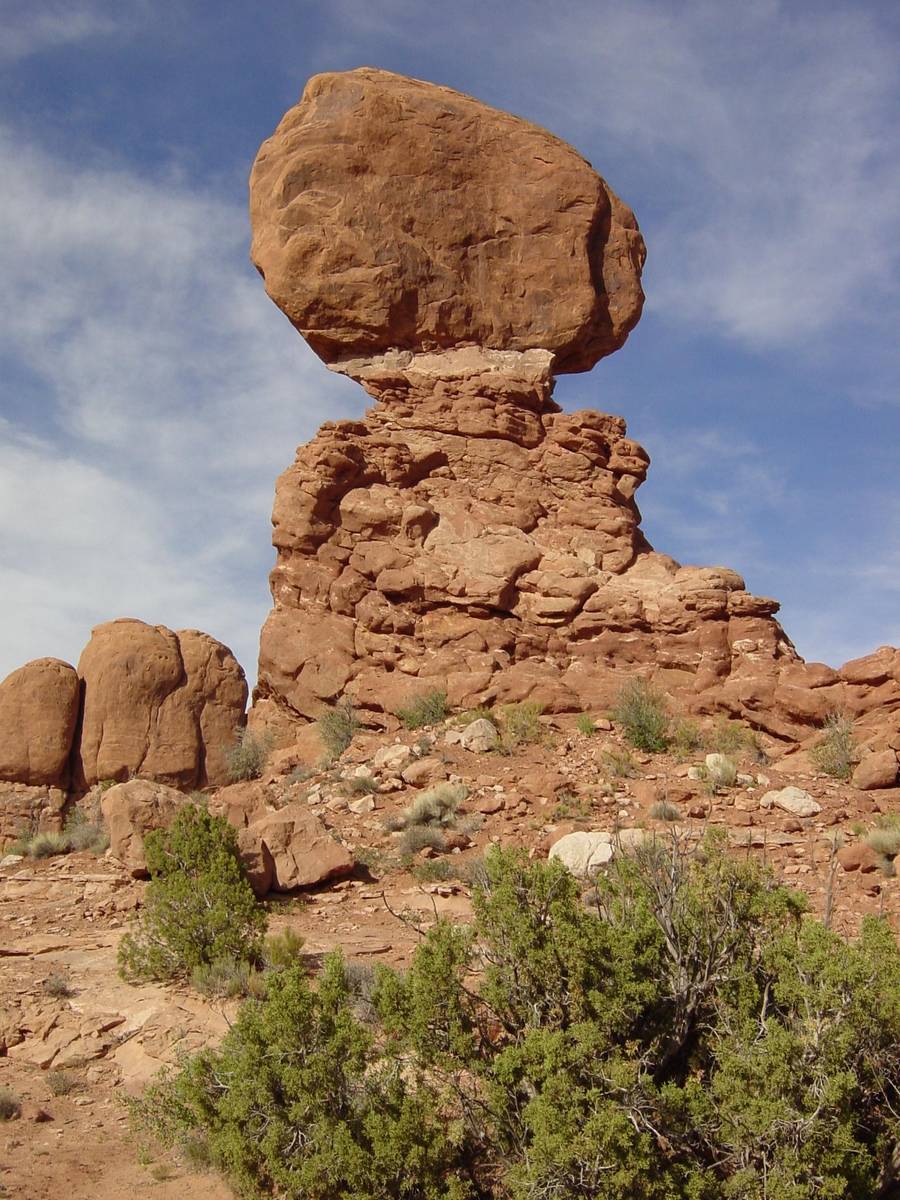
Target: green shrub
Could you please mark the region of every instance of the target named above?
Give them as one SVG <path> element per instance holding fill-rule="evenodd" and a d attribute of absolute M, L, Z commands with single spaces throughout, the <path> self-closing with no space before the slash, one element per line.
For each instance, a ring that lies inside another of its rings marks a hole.
<path fill-rule="evenodd" d="M 412 700 L 408 706 L 397 710 L 397 715 L 404 727 L 411 730 L 438 724 L 445 720 L 448 714 L 447 695 L 445 691 L 434 689 Z"/>
<path fill-rule="evenodd" d="M 751 860 L 729 858 L 721 841 L 708 840 L 696 853 L 657 840 L 613 860 L 586 906 L 576 880 L 557 862 L 529 862 L 524 852 L 490 851 L 473 892 L 473 927 L 440 920 L 425 934 L 405 974 L 380 967 L 363 982 L 369 1017 L 361 1021 L 350 970 L 332 954 L 315 989 L 297 967 L 274 976 L 264 1001 L 244 1006 L 218 1050 L 206 1049 L 148 1092 L 135 1111 L 143 1127 L 188 1150 L 199 1144 L 243 1196 L 277 1195 L 285 1200 L 719 1200 L 864 1200 L 893 1195 L 900 1060 L 900 951 L 888 924 L 868 917 L 853 944 L 803 914 L 804 903 Z"/>
<path fill-rule="evenodd" d="M 326 750 L 332 759 L 337 759 L 349 748 L 355 735 L 361 727 L 349 699 L 343 699 L 324 712 L 318 721 L 319 734 Z"/>
<path fill-rule="evenodd" d="M 247 1198 L 273 1195 L 294 1200 L 475 1200 L 457 1167 L 462 1131 L 445 1125 L 438 1097 L 440 1084 L 431 1084 L 413 1064 L 403 1069 L 384 1057 L 372 1034 L 354 1013 L 356 998 L 341 958 L 331 954 L 315 991 L 297 966 L 272 977 L 265 1002 L 244 1006 L 219 1050 L 202 1051 L 177 1075 L 152 1086 L 133 1110 L 138 1126 L 193 1154 L 201 1144 L 209 1158 Z"/>
<path fill-rule="evenodd" d="M 169 830 L 155 830 L 145 837 L 144 848 L 151 880 L 134 933 L 126 933 L 119 946 L 119 969 L 125 980 L 189 977 L 195 968 L 226 960 L 254 964 L 260 961 L 266 917 L 247 881 L 240 862 L 235 831 L 223 818 L 212 816 L 207 810 L 188 804 L 179 811 Z"/>
<path fill-rule="evenodd" d="M 576 719 L 576 728 L 578 732 L 585 736 L 590 736 L 597 732 L 597 727 L 591 715 L 587 713 L 579 713 Z"/>
<path fill-rule="evenodd" d="M 490 721 L 496 727 L 498 722 L 496 715 L 492 709 L 480 706 L 473 709 L 467 710 L 452 717 L 452 724 L 458 728 L 464 728 L 476 720 L 483 719 Z"/>
<path fill-rule="evenodd" d="M 499 725 L 503 746 L 508 750 L 539 741 L 544 733 L 539 719 L 544 709 L 543 703 L 532 701 L 524 701 L 517 704 L 504 706 L 501 711 Z"/>
<path fill-rule="evenodd" d="M 9 1089 L 5 1087 L 0 1087 L 0 1121 L 7 1121 L 18 1117 L 21 1111 L 21 1105 L 17 1096 Z"/>
<path fill-rule="evenodd" d="M 259 779 L 262 775 L 272 749 L 272 740 L 268 735 L 255 733 L 245 726 L 235 732 L 235 742 L 226 754 L 226 769 L 231 783 Z"/>
<path fill-rule="evenodd" d="M 810 758 L 820 771 L 835 778 L 842 779 L 849 779 L 859 758 L 857 747 L 853 736 L 853 723 L 847 716 L 833 712 L 826 720 L 820 740 L 810 751 Z"/>
<path fill-rule="evenodd" d="M 666 750 L 671 740 L 671 723 L 662 694 L 656 690 L 644 679 L 636 678 L 626 682 L 619 691 L 616 702 L 611 714 L 613 720 L 622 726 L 626 738 L 636 748 L 649 752 L 660 752 Z"/>

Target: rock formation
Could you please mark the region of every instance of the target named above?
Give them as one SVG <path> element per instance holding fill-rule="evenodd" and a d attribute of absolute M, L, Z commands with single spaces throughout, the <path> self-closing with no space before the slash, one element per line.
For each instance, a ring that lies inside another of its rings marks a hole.
<path fill-rule="evenodd" d="M 248 690 L 242 670 L 228 649 L 207 634 L 192 630 L 178 632 L 132 619 L 120 619 L 96 627 L 77 667 L 84 689 L 79 741 L 74 758 L 75 779 L 83 787 L 108 779 L 119 781 L 138 776 L 186 789 L 227 782 L 225 757 L 234 740 L 235 729 L 242 723 Z"/>
<path fill-rule="evenodd" d="M 396 710 L 421 693 L 440 687 L 457 707 L 538 699 L 550 711 L 594 709 L 609 702 L 627 671 L 652 675 L 688 711 L 729 713 L 786 740 L 803 738 L 834 709 L 867 719 L 873 743 L 900 751 L 900 652 L 888 647 L 839 671 L 802 661 L 775 618 L 778 602 L 748 593 L 740 576 L 725 568 L 683 567 L 646 543 L 635 498 L 650 461 L 619 418 L 592 411 L 564 414 L 551 398 L 555 373 L 585 369 L 620 346 L 640 315 L 643 244 L 633 215 L 583 159 L 545 131 L 447 89 L 364 68 L 316 77 L 261 150 L 251 177 L 252 253 L 270 294 L 329 367 L 355 377 L 376 402 L 363 421 L 327 422 L 277 482 L 273 519 L 277 563 L 271 577 L 274 606 L 261 635 L 259 681 L 252 720 L 288 741 L 297 727 L 346 694 L 371 723 L 391 727 Z"/>
<path fill-rule="evenodd" d="M 175 631 L 124 618 L 97 627 L 76 668 L 57 659 L 38 659 L 13 672 L 0 685 L 0 844 L 16 837 L 24 829 L 59 829 L 68 793 L 81 794 L 97 782 L 140 777 L 186 790 L 229 782 L 225 757 L 244 718 L 248 691 L 242 669 L 226 646 L 196 630 Z"/>

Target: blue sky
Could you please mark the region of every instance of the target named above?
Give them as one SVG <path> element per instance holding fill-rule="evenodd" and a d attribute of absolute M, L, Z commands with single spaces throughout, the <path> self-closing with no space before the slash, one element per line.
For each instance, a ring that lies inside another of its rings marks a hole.
<path fill-rule="evenodd" d="M 900 10 L 895 3 L 755 0 L 559 1 L 367 0 L 145 3 L 141 0 L 0 0 L 0 677 L 30 658 L 52 654 L 75 662 L 93 624 L 121 615 L 210 632 L 232 646 L 252 680 L 271 564 L 269 515 L 275 477 L 323 420 L 363 411 L 362 389 L 324 369 L 269 301 L 247 257 L 246 177 L 257 148 L 315 72 L 372 64 L 448 85 L 547 126 L 582 152 L 635 210 L 648 245 L 645 315 L 624 349 L 588 374 L 561 378 L 556 396 L 566 408 L 591 406 L 623 415 L 654 461 L 638 498 L 650 542 L 684 562 L 728 565 L 743 573 L 751 590 L 781 599 L 783 623 L 805 657 L 836 663 L 900 638 L 900 135 Z"/>

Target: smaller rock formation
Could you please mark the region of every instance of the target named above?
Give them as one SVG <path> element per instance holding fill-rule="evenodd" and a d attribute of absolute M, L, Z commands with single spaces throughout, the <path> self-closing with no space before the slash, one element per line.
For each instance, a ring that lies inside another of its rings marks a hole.
<path fill-rule="evenodd" d="M 0 685 L 0 780 L 38 787 L 66 788 L 68 781 L 69 759 L 79 709 L 79 682 L 74 668 L 58 659 L 44 658 L 30 662 L 12 673 Z"/>
<path fill-rule="evenodd" d="M 132 619 L 120 619 L 96 627 L 77 665 L 84 691 L 79 738 L 74 759 L 74 781 L 82 790 L 100 781 L 142 777 L 185 789 L 227 783 L 226 756 L 237 729 L 243 722 L 248 688 L 242 670 L 228 649 L 209 635 L 193 630 L 176 632 Z"/>
<path fill-rule="evenodd" d="M 196 629 L 177 632 L 130 618 L 97 626 L 77 668 L 53 658 L 35 660 L 13 672 L 0 685 L 0 846 L 25 832 L 60 830 L 67 795 L 81 795 L 98 782 L 142 778 L 186 790 L 228 783 L 227 754 L 244 719 L 248 692 L 243 671 L 226 646 Z"/>

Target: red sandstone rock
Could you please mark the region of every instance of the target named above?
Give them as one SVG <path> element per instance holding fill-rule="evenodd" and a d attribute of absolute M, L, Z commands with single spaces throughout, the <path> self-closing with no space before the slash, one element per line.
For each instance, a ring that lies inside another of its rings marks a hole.
<path fill-rule="evenodd" d="M 851 872 L 870 873 L 878 869 L 880 865 L 880 859 L 876 852 L 869 846 L 865 844 L 842 847 L 837 853 L 837 859 L 845 872 Z"/>
<path fill-rule="evenodd" d="M 226 782 L 225 755 L 234 740 L 234 730 L 243 722 L 247 691 L 243 672 L 229 650 L 210 636 L 193 630 L 177 632 L 131 619 L 121 619 L 96 627 L 77 668 L 84 687 L 80 740 L 75 755 L 75 782 L 83 786 L 110 779 L 120 780 L 138 776 L 186 789 Z"/>
<path fill-rule="evenodd" d="M 143 844 L 145 835 L 154 829 L 168 828 L 185 802 L 185 797 L 178 791 L 161 783 L 143 779 L 134 779 L 109 788 L 104 792 L 101 801 L 103 817 L 110 839 L 110 852 L 137 878 L 147 877 L 147 867 Z"/>
<path fill-rule="evenodd" d="M 313 721 L 342 695 L 350 698 L 369 724 L 394 729 L 398 710 L 428 689 L 443 689 L 455 708 L 538 701 L 547 712 L 601 711 L 612 703 L 624 677 L 637 673 L 655 679 L 681 710 L 740 717 L 788 745 L 814 737 L 831 711 L 848 712 L 860 738 L 876 750 L 900 742 L 900 651 L 886 647 L 839 670 L 802 662 L 776 619 L 777 601 L 748 593 L 740 576 L 724 567 L 684 567 L 646 543 L 635 498 L 650 460 L 617 417 L 593 411 L 562 413 L 552 399 L 553 372 L 584 369 L 618 346 L 639 315 L 642 244 L 631 216 L 579 156 L 551 135 L 453 92 L 370 69 L 317 77 L 260 152 L 251 181 L 253 252 L 271 295 L 327 363 L 357 378 L 377 402 L 363 420 L 327 422 L 277 482 L 273 519 L 277 563 L 271 577 L 273 609 L 262 632 L 254 719 L 291 744 L 291 725 Z M 605 291 L 612 311 L 598 322 L 598 299 Z"/>
<path fill-rule="evenodd" d="M 78 714 L 79 684 L 75 668 L 57 659 L 43 658 L 28 663 L 11 674 L 0 685 L 0 780 L 32 786 L 66 787 L 68 782 L 68 762 Z"/>
<path fill-rule="evenodd" d="M 853 786 L 865 791 L 893 788 L 898 782 L 898 759 L 894 750 L 888 748 L 881 751 L 867 755 L 861 760 L 853 773 L 852 782 Z"/>
<path fill-rule="evenodd" d="M 549 132 L 450 89 L 380 70 L 366 68 L 315 76 L 260 151 L 251 174 L 252 255 L 272 298 L 328 364 L 397 352 L 424 352 L 471 345 L 502 351 L 545 350 L 557 356 L 556 370 L 583 371 L 620 346 L 639 317 L 643 300 L 639 277 L 645 250 L 633 215 L 580 155 Z"/>
<path fill-rule="evenodd" d="M 345 846 L 331 837 L 323 823 L 298 802 L 276 811 L 268 813 L 249 825 L 244 836 L 264 844 L 272 856 L 274 870 L 273 889 L 282 892 L 310 886 L 349 874 L 353 870 L 355 863 L 353 856 Z"/>

